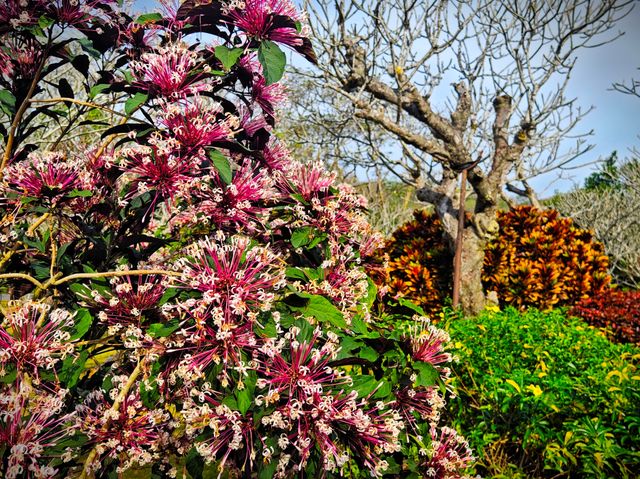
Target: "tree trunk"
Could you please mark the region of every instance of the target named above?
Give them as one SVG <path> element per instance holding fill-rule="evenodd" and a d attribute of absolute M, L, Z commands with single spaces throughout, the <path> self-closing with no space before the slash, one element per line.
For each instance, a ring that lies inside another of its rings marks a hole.
<path fill-rule="evenodd" d="M 466 224 L 464 230 L 460 277 L 460 303 L 465 314 L 472 315 L 477 315 L 485 308 L 486 299 L 481 279 L 485 249 L 487 241 L 478 235 L 473 225 Z"/>

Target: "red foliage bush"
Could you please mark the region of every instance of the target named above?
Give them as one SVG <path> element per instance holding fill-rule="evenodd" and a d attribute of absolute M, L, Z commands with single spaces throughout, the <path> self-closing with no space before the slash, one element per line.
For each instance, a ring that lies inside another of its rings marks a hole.
<path fill-rule="evenodd" d="M 582 318 L 593 326 L 610 330 L 612 334 L 612 339 L 618 342 L 640 344 L 640 291 L 624 291 L 609 289 L 591 297 L 581 300 L 570 310 L 570 314 Z"/>

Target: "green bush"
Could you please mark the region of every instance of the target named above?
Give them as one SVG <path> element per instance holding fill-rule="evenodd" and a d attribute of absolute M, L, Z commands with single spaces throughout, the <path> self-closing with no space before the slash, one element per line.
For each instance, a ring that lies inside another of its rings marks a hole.
<path fill-rule="evenodd" d="M 640 471 L 640 350 L 630 345 L 612 344 L 597 330 L 574 318 L 568 318 L 561 309 L 542 313 L 534 309 L 521 313 L 513 308 L 500 312 L 485 312 L 479 318 L 450 321 L 449 328 L 459 361 L 454 372 L 454 382 L 460 396 L 451 404 L 454 422 L 468 439 L 478 458 L 477 472 L 487 477 L 569 477 L 624 478 L 636 477 L 632 471 Z"/>

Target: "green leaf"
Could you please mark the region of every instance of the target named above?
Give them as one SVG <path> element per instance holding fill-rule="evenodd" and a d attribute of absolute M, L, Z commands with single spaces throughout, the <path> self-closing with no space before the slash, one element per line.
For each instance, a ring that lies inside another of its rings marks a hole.
<path fill-rule="evenodd" d="M 344 319 L 343 315 L 333 303 L 323 296 L 317 295 L 312 295 L 305 293 L 298 293 L 297 296 L 307 299 L 305 306 L 290 306 L 293 310 L 300 311 L 304 316 L 308 317 L 310 316 L 315 318 L 320 322 L 327 322 L 340 329 L 347 329 L 347 324 Z"/>
<path fill-rule="evenodd" d="M 283 76 L 286 63 L 286 56 L 282 50 L 274 42 L 267 40 L 263 41 L 258 49 L 258 58 L 263 68 L 263 71 L 266 83 L 268 85 L 278 82 Z"/>
<path fill-rule="evenodd" d="M 235 411 L 239 410 L 237 401 L 236 400 L 234 396 L 227 396 L 220 402 Z"/>
<path fill-rule="evenodd" d="M 91 197 L 93 194 L 93 192 L 89 190 L 81 190 L 75 189 L 66 195 L 67 198 L 86 197 Z"/>
<path fill-rule="evenodd" d="M 189 474 L 192 478 L 201 478 L 203 475 L 204 464 L 204 460 L 197 450 L 193 447 L 186 456 L 185 461 L 185 465 L 187 470 Z"/>
<path fill-rule="evenodd" d="M 358 393 L 358 397 L 362 398 L 368 396 L 375 390 L 379 383 L 373 376 L 367 375 L 356 375 L 352 376 L 353 382 L 353 389 Z"/>
<path fill-rule="evenodd" d="M 108 84 L 97 84 L 93 86 L 92 86 L 89 92 L 89 97 L 90 99 L 94 99 L 97 95 L 101 93 L 105 90 L 109 88 L 111 86 Z"/>
<path fill-rule="evenodd" d="M 5 372 L 3 376 L 0 376 L 0 383 L 5 384 L 9 384 L 14 382 L 17 376 L 17 370 L 14 365 L 10 364 L 8 364 L 5 368 Z"/>
<path fill-rule="evenodd" d="M 77 310 L 75 316 L 75 321 L 74 332 L 70 339 L 73 340 L 81 338 L 88 331 L 90 327 L 93 322 L 93 318 L 89 311 L 84 308 L 80 308 L 82 309 Z"/>
<path fill-rule="evenodd" d="M 95 58 L 101 58 L 101 53 L 93 46 L 93 42 L 87 38 L 82 37 L 75 40 L 80 44 L 82 49 L 91 56 Z"/>
<path fill-rule="evenodd" d="M 158 302 L 158 305 L 161 306 L 165 304 L 171 299 L 177 295 L 179 291 L 178 288 L 168 288 L 164 293 Z"/>
<path fill-rule="evenodd" d="M 153 337 L 166 337 L 175 331 L 180 327 L 180 323 L 177 319 L 173 319 L 166 323 L 156 323 L 150 324 L 147 330 L 148 334 Z"/>
<path fill-rule="evenodd" d="M 378 354 L 372 347 L 368 346 L 365 346 L 361 348 L 359 354 L 358 352 L 358 357 L 365 359 L 369 361 L 374 362 L 378 359 L 379 355 Z"/>
<path fill-rule="evenodd" d="M 76 385 L 83 370 L 88 357 L 88 352 L 83 349 L 77 357 L 71 356 L 67 356 L 63 362 L 61 372 L 60 370 L 59 376 L 60 380 L 65 384 L 66 388 L 71 388 Z"/>
<path fill-rule="evenodd" d="M 246 388 L 241 390 L 236 390 L 235 394 L 238 408 L 239 412 L 243 415 L 247 412 L 250 407 L 252 403 L 252 395 Z"/>
<path fill-rule="evenodd" d="M 367 305 L 369 309 L 371 309 L 376 299 L 377 295 L 378 289 L 375 283 L 371 278 L 367 278 L 368 282 L 368 286 L 366 300 L 366 305 Z"/>
<path fill-rule="evenodd" d="M 232 181 L 232 174 L 231 165 L 229 161 L 223 154 L 216 150 L 210 150 L 209 153 L 209 157 L 213 163 L 221 178 L 228 186 Z"/>
<path fill-rule="evenodd" d="M 77 283 L 74 283 L 69 286 L 70 290 L 76 294 L 79 298 L 83 299 L 87 299 L 91 298 L 91 288 L 85 285 Z"/>
<path fill-rule="evenodd" d="M 6 90 L 2 89 L 4 90 L 0 90 L 0 101 L 3 105 L 7 106 L 12 112 L 15 108 L 16 103 L 16 99 L 15 97 L 10 91 Z"/>
<path fill-rule="evenodd" d="M 428 316 L 426 312 L 419 306 L 409 300 L 405 299 L 406 298 L 399 297 L 397 300 L 399 305 L 407 308 L 422 316 Z"/>
<path fill-rule="evenodd" d="M 297 280 L 307 281 L 309 279 L 308 278 L 304 271 L 300 268 L 288 267 L 286 270 L 286 277 L 290 279 Z"/>
<path fill-rule="evenodd" d="M 309 244 L 313 236 L 314 232 L 314 228 L 308 226 L 294 230 L 291 236 L 291 243 L 294 248 L 298 248 Z"/>
<path fill-rule="evenodd" d="M 38 25 L 41 29 L 45 29 L 52 25 L 55 21 L 53 19 L 48 17 L 45 14 L 38 19 Z"/>
<path fill-rule="evenodd" d="M 278 461 L 272 459 L 268 464 L 263 464 L 258 476 L 258 479 L 272 479 L 275 474 Z"/>
<path fill-rule="evenodd" d="M 135 23 L 142 25 L 148 24 L 149 23 L 154 23 L 158 21 L 161 21 L 163 18 L 162 14 L 158 13 L 146 13 L 148 14 L 143 14 L 139 16 L 138 17 L 135 21 Z"/>
<path fill-rule="evenodd" d="M 215 55 L 222 63 L 224 68 L 227 70 L 231 69 L 237 62 L 240 57 L 245 50 L 242 48 L 229 48 L 223 45 L 218 45 L 220 46 L 215 47 Z"/>
<path fill-rule="evenodd" d="M 130 116 L 140 105 L 147 101 L 149 95 L 144 93 L 138 92 L 132 97 L 128 99 L 125 103 L 125 111 L 126 115 Z"/>
<path fill-rule="evenodd" d="M 392 386 L 390 382 L 383 379 L 379 380 L 381 381 L 377 381 L 377 386 L 378 388 L 372 398 L 381 399 L 388 397 L 392 392 Z"/>
<path fill-rule="evenodd" d="M 423 362 L 414 362 L 413 367 L 417 372 L 417 378 L 415 384 L 418 386 L 432 386 L 437 384 L 440 380 L 440 376 L 439 372 L 435 369 L 433 365 Z"/>

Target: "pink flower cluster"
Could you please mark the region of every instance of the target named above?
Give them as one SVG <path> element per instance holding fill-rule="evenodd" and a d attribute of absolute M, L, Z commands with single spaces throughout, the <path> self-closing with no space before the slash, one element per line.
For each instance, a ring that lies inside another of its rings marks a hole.
<path fill-rule="evenodd" d="M 5 223 L 15 229 L 0 259 L 16 269 L 6 290 L 20 299 L 0 308 L 0 447 L 0 460 L 6 477 L 74 477 L 78 475 L 125 475 L 130 468 L 149 468 L 162 476 L 176 477 L 178 468 L 207 463 L 222 474 L 284 478 L 313 474 L 319 477 L 343 476 L 355 465 L 364 474 L 378 478 L 397 465 L 395 459 L 415 452 L 428 476 L 455 478 L 472 461 L 467 445 L 454 431 L 440 425 L 450 357 L 445 348 L 449 336 L 428 323 L 403 338 L 370 310 L 376 292 L 361 263 L 382 241 L 365 219 L 366 202 L 349 185 L 339 185 L 322 164 L 296 162 L 272 130 L 286 98 L 283 85 L 271 82 L 273 71 L 261 51 L 284 45 L 314 60 L 301 16 L 289 0 L 204 1 L 166 2 L 167 14 L 132 19 L 113 12 L 113 1 L 8 1 L 0 6 L 0 19 L 12 25 L 2 54 L 18 53 L 0 72 L 3 82 L 15 87 L 17 79 L 33 78 L 54 53 L 41 49 L 42 57 L 27 58 L 42 45 L 29 28 L 69 29 L 88 40 L 78 46 L 93 55 L 109 50 L 115 55 L 114 71 L 87 72 L 84 91 L 97 103 L 103 97 L 124 99 L 113 111 L 125 121 L 108 129 L 85 154 L 72 154 L 62 142 L 54 152 L 16 153 L 2 173 L 0 192 L 13 209 Z M 62 449 L 62 440 L 77 432 L 81 444 Z M 431 367 L 436 372 L 431 385 L 420 376 Z"/>

